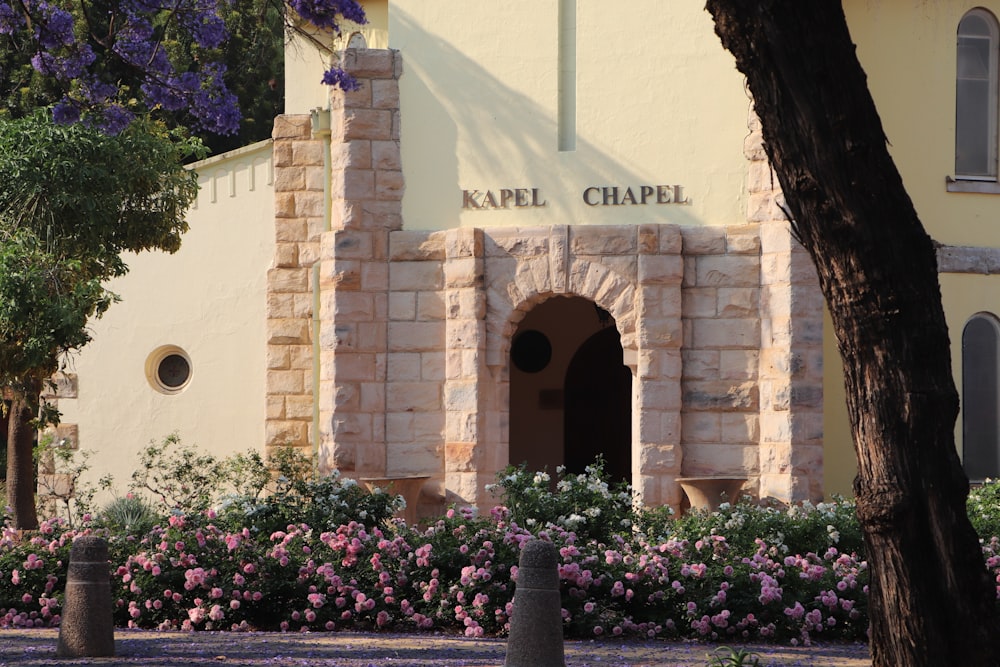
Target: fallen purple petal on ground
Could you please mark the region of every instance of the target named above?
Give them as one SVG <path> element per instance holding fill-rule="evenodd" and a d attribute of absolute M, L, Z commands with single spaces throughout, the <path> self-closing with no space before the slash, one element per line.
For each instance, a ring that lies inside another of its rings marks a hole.
<path fill-rule="evenodd" d="M 183 667 L 227 664 L 248 667 L 278 666 L 341 667 L 383 667 L 401 665 L 408 667 L 502 667 L 505 657 L 506 641 L 497 639 L 475 639 L 437 634 L 263 633 L 116 631 L 116 658 L 56 658 L 57 629 L 0 630 L 0 666 L 47 667 L 100 664 L 104 667 L 146 666 L 155 667 Z M 565 641 L 566 667 L 703 667 L 715 645 L 689 642 L 639 641 L 625 642 Z M 760 655 L 762 664 L 771 667 L 870 667 L 871 663 L 867 647 L 860 644 L 829 644 L 804 647 L 753 645 L 748 648 Z"/>

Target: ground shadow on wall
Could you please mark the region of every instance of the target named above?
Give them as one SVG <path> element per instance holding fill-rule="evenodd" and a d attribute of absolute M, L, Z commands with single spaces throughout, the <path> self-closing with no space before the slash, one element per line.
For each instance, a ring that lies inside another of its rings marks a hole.
<path fill-rule="evenodd" d="M 651 175 L 642 175 L 579 135 L 573 152 L 559 153 L 557 120 L 545 109 L 491 74 L 445 41 L 437 38 L 418 54 L 403 52 L 404 73 L 401 79 L 401 134 L 404 165 L 416 162 L 431 167 L 407 170 L 407 192 L 418 192 L 436 202 L 455 202 L 454 206 L 434 206 L 434 212 L 445 216 L 431 220 L 407 219 L 406 228 L 447 228 L 459 226 L 463 189 L 497 187 L 537 187 L 547 202 L 545 208 L 496 210 L 477 227 L 515 223 L 523 225 L 573 224 L 571 210 L 563 203 L 581 196 L 587 186 L 646 184 Z M 644 207 L 649 223 L 700 224 L 685 206 Z M 462 154 L 463 168 L 490 180 L 486 183 L 461 183 L 456 159 L 460 132 L 469 136 L 465 137 L 477 150 Z M 397 7 L 392 11 L 390 29 L 404 33 L 420 29 L 410 15 Z M 408 115 L 407 100 L 416 98 L 429 112 L 420 116 L 420 126 L 414 124 L 416 117 Z M 436 92 L 434 83 L 442 80 L 450 83 L 445 94 Z M 483 100 L 504 99 L 504 105 L 486 107 Z M 562 168 L 562 155 L 571 156 L 572 170 Z M 653 178 L 677 178 L 675 174 L 653 175 Z M 433 80 L 424 64 L 433 64 Z M 457 126 L 453 118 L 465 119 L 462 127 Z M 516 137 L 503 129 L 518 128 Z M 668 150 L 669 137 L 664 136 L 664 151 Z"/>

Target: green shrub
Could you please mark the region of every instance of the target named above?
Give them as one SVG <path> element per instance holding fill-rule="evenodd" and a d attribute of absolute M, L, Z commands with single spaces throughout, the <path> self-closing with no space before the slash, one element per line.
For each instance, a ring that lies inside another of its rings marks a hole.
<path fill-rule="evenodd" d="M 130 494 L 125 496 L 115 498 L 97 513 L 94 522 L 95 527 L 106 529 L 110 535 L 131 536 L 144 536 L 164 518 L 149 501 L 142 497 Z"/>
<path fill-rule="evenodd" d="M 277 476 L 266 494 L 251 485 L 250 489 L 224 498 L 217 519 L 219 525 L 233 528 L 246 526 L 256 533 L 267 535 L 275 531 L 282 531 L 291 525 L 305 524 L 317 530 L 328 531 L 355 521 L 369 527 L 387 527 L 394 513 L 404 507 L 403 497 L 377 489 L 370 492 L 352 479 L 342 477 L 336 469 L 330 475 L 318 476 L 313 472 L 311 461 L 301 453 L 292 448 L 281 448 L 268 461 Z"/>
<path fill-rule="evenodd" d="M 166 511 L 178 511 L 191 514 L 207 510 L 222 491 L 223 486 L 228 482 L 225 468 L 220 461 L 210 454 L 201 453 L 189 445 L 182 445 L 179 437 L 175 432 L 159 442 L 152 442 L 139 453 L 139 466 L 132 476 L 131 488 L 146 493 Z"/>
<path fill-rule="evenodd" d="M 567 473 L 562 465 L 556 469 L 557 478 L 553 487 L 551 477 L 545 472 L 527 471 L 526 465 L 510 466 L 498 475 L 498 484 L 487 485 L 487 490 L 499 496 L 509 512 L 511 521 L 533 532 L 550 525 L 574 532 L 580 540 L 595 539 L 608 544 L 616 534 L 631 532 L 635 515 L 631 490 L 627 484 L 610 484 L 602 460 L 599 456 L 594 464 L 587 466 L 583 474 Z"/>
<path fill-rule="evenodd" d="M 972 488 L 967 499 L 967 510 L 970 520 L 978 535 L 984 540 L 988 540 L 994 536 L 1000 536 L 1000 481 L 988 481 L 983 484 Z"/>
<path fill-rule="evenodd" d="M 752 555 L 759 547 L 758 540 L 784 554 L 804 554 L 827 547 L 835 547 L 839 552 L 863 555 L 863 542 L 853 503 L 837 497 L 834 501 L 814 505 L 808 501 L 798 505 L 758 504 L 745 498 L 734 504 L 724 502 L 716 513 L 700 510 L 690 511 L 676 519 L 669 534 L 653 535 L 655 539 L 672 538 L 695 540 L 714 535 L 725 535 L 730 549 L 741 555 Z M 667 526 L 664 530 L 670 531 L 671 527 Z"/>

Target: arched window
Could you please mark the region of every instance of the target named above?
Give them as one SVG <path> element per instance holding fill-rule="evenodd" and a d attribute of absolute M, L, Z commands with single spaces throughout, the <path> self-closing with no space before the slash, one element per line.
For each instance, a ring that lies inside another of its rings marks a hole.
<path fill-rule="evenodd" d="M 959 24 L 957 42 L 956 127 L 956 146 L 955 169 L 957 178 L 967 180 L 997 180 L 998 52 L 998 39 L 1000 32 L 996 17 L 985 9 L 977 8 L 965 14 Z"/>
<path fill-rule="evenodd" d="M 972 481 L 981 481 L 988 478 L 995 479 L 1000 477 L 1000 319 L 989 313 L 978 313 L 968 320 L 962 334 L 962 405 L 963 427 L 963 463 L 966 473 Z"/>

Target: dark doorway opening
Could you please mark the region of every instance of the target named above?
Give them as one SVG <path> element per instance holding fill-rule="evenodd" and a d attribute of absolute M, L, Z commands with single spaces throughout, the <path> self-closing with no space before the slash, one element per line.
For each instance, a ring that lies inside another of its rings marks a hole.
<path fill-rule="evenodd" d="M 564 434 L 565 464 L 568 472 L 580 473 L 600 455 L 604 458 L 606 472 L 613 481 L 631 482 L 631 371 L 622 363 L 623 353 L 618 332 L 612 325 L 593 335 L 580 346 L 567 369 L 565 384 Z"/>
<path fill-rule="evenodd" d="M 552 475 L 561 464 L 571 473 L 580 473 L 600 455 L 604 459 L 606 471 L 614 481 L 631 482 L 631 371 L 624 365 L 620 337 L 610 314 L 589 300 L 579 297 L 554 297 L 538 305 L 525 316 L 512 338 L 510 371 L 509 460 L 514 465 L 526 464 L 529 470 L 546 470 Z"/>

